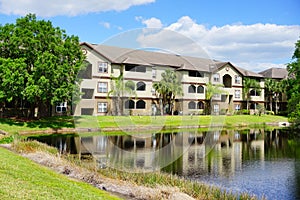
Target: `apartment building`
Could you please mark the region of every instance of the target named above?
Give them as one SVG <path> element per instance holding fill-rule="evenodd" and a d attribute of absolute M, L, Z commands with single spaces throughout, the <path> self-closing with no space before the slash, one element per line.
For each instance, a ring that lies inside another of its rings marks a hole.
<path fill-rule="evenodd" d="M 287 96 L 285 92 L 277 94 L 279 96 L 273 95 L 273 98 L 272 96 L 273 101 L 270 102 L 270 97 L 267 96 L 270 94 L 266 93 L 265 98 L 265 107 L 266 109 L 275 111 L 277 106 L 277 109 L 280 111 L 286 111 L 287 109 L 287 103 L 288 101 Z M 287 69 L 283 68 L 278 68 L 272 67 L 274 68 L 270 68 L 261 72 L 258 73 L 262 75 L 267 79 L 273 79 L 274 81 L 278 81 L 278 82 L 285 79 L 288 79 L 289 75 Z"/>
<path fill-rule="evenodd" d="M 257 104 L 264 104 L 264 76 L 235 66 L 229 62 L 224 62 L 202 58 L 185 56 L 149 51 L 121 48 L 117 47 L 91 44 L 85 42 L 81 44 L 83 52 L 86 54 L 86 61 L 87 67 L 85 71 L 78 74 L 83 80 L 80 87 L 83 94 L 79 103 L 74 110 L 74 115 L 115 115 L 117 107 L 116 100 L 120 97 L 118 102 L 124 115 L 149 115 L 158 114 L 159 100 L 153 87 L 153 83 L 160 81 L 164 72 L 168 69 L 176 72 L 182 85 L 183 95 L 176 97 L 173 109 L 175 113 L 187 115 L 194 114 L 202 114 L 206 105 L 206 87 L 209 82 L 216 85 L 222 85 L 223 93 L 213 96 L 212 107 L 213 114 L 227 114 L 245 108 L 245 99 L 243 99 L 243 79 L 246 77 L 255 79 L 260 83 L 261 89 L 260 94 L 255 91 L 251 92 L 250 109 L 255 109 Z M 124 82 L 130 81 L 134 94 L 131 94 L 125 91 L 120 91 L 116 96 L 116 89 L 114 77 L 119 77 L 122 73 Z"/>

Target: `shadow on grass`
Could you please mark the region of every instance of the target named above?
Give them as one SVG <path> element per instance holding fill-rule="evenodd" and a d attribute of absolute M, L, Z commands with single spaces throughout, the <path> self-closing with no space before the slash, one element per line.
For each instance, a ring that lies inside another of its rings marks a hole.
<path fill-rule="evenodd" d="M 33 128 L 49 128 L 53 129 L 70 128 L 74 128 L 74 121 L 73 117 L 69 116 L 57 116 L 53 117 L 49 117 L 36 120 L 15 119 L 9 118 L 0 118 L 0 124 L 5 124 L 11 126 L 15 126 Z"/>

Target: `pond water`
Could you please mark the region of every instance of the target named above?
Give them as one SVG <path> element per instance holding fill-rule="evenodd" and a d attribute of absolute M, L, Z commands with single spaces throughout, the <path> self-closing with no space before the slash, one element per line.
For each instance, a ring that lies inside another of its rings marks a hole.
<path fill-rule="evenodd" d="M 217 186 L 232 192 L 245 192 L 269 199 L 283 199 L 287 200 L 300 199 L 300 139 L 293 136 L 290 130 L 286 129 L 275 129 L 271 130 L 257 129 L 245 129 L 241 130 L 218 130 L 206 132 L 202 132 L 197 130 L 173 131 L 167 131 L 149 134 L 145 134 L 106 136 L 100 135 L 89 137 L 81 137 L 73 135 L 61 135 L 38 137 L 32 137 L 28 139 L 36 139 L 40 141 L 56 147 L 63 153 L 65 152 L 79 155 L 80 156 L 91 155 L 95 158 L 97 166 L 101 168 L 110 167 L 117 168 L 121 170 L 136 172 L 144 172 L 161 170 L 165 172 L 176 174 L 185 178 Z"/>

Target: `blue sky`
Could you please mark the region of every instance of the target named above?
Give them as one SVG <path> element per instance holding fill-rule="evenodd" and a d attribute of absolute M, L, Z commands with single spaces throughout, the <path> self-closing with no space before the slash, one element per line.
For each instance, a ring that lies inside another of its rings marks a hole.
<path fill-rule="evenodd" d="M 152 47 L 163 48 L 179 54 L 184 54 L 196 56 L 200 55 L 194 48 L 195 44 L 207 53 L 209 57 L 224 61 L 229 61 L 241 67 L 254 71 L 261 71 L 270 67 L 284 67 L 286 63 L 290 61 L 294 50 L 294 45 L 300 35 L 300 0 L 254 0 L 250 1 L 224 0 L 184 0 L 179 1 L 171 0 L 66 0 L 54 0 L 50 1 L 44 0 L 29 0 L 25 1 L 13 0 L 0 0 L 0 24 L 14 23 L 15 19 L 28 13 L 36 13 L 39 18 L 52 21 L 54 25 L 66 30 L 67 34 L 79 35 L 80 40 L 92 43 L 101 43 L 105 41 L 115 45 L 126 46 L 126 43 L 120 43 L 120 40 L 137 42 L 143 48 Z M 159 28 L 156 33 L 144 33 L 144 28 Z M 194 44 L 182 44 L 182 38 L 190 38 Z M 130 34 L 132 38 L 121 37 L 124 33 Z M 114 38 L 119 43 L 111 42 Z M 182 35 L 180 40 L 177 34 Z M 159 30 L 170 30 L 165 32 Z M 136 29 L 141 30 L 136 33 Z"/>

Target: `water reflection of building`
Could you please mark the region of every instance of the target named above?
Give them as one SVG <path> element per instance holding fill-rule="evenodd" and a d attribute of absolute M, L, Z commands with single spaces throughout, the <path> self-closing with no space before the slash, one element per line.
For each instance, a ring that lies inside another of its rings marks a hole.
<path fill-rule="evenodd" d="M 159 133 L 141 135 L 111 136 L 99 136 L 83 138 L 78 138 L 77 144 L 79 153 L 84 154 L 89 153 L 94 155 L 102 167 L 108 164 L 112 167 L 123 167 L 134 170 L 138 169 L 147 170 L 156 170 L 167 166 L 168 171 L 176 168 L 176 173 L 184 175 L 188 175 L 192 173 L 213 173 L 228 176 L 241 168 L 242 160 L 246 158 L 264 159 L 264 145 L 263 130 L 253 130 L 240 131 L 234 130 L 229 130 L 206 132 L 191 131 L 187 132 L 181 132 Z"/>

